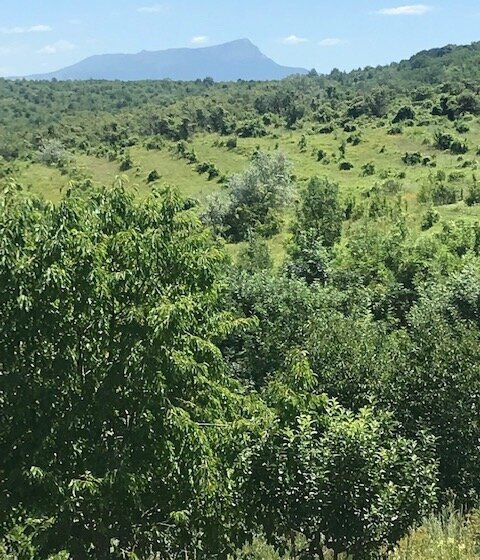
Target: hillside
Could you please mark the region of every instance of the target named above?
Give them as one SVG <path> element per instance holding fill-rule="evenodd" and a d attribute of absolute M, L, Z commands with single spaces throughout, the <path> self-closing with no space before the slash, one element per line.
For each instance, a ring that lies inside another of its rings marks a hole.
<path fill-rule="evenodd" d="M 185 193 L 204 202 L 211 194 L 224 192 L 228 177 L 245 169 L 256 150 L 282 150 L 294 164 L 294 173 L 300 186 L 316 173 L 339 183 L 344 198 L 353 197 L 359 204 L 372 186 L 394 180 L 408 208 L 408 220 L 420 227 L 424 205 L 419 202 L 419 193 L 431 190 L 437 173 L 447 181 L 451 203 L 436 205 L 441 217 L 462 216 L 470 219 L 478 215 L 477 206 L 466 207 L 462 201 L 473 184 L 480 133 L 477 115 L 479 106 L 474 68 L 480 67 L 480 43 L 468 46 L 449 46 L 420 53 L 408 60 L 382 67 L 364 69 L 348 73 L 333 71 L 329 76 L 293 76 L 277 82 L 227 83 L 158 81 L 154 82 L 125 82 L 73 81 L 52 83 L 0 81 L 3 134 L 0 138 L 0 151 L 7 159 L 18 157 L 17 179 L 57 201 L 71 177 L 85 176 L 97 183 L 110 184 L 117 173 L 124 173 L 143 196 L 151 189 L 147 179 L 153 169 L 159 176 L 158 182 L 176 185 Z M 35 155 L 41 139 L 58 139 L 68 154 L 75 169 L 71 174 L 40 162 Z M 437 147 L 435 137 L 440 133 L 449 137 L 464 154 Z M 281 260 L 283 252 L 284 232 L 271 242 L 275 255 Z M 12 108 L 21 99 L 22 109 Z"/>
<path fill-rule="evenodd" d="M 404 87 L 436 85 L 456 80 L 478 80 L 480 76 L 480 42 L 474 42 L 469 45 L 448 45 L 419 52 L 407 59 L 384 66 L 368 67 L 352 71 L 347 73 L 336 70 L 331 73 L 329 77 L 338 79 L 352 87 L 360 87 L 364 84 L 381 84 L 398 87 Z"/>
<path fill-rule="evenodd" d="M 480 125 L 479 43 L 426 51 L 397 64 L 323 76 L 313 71 L 275 81 L 70 81 L 0 80 L 0 560 L 153 560 L 301 560 L 478 560 L 480 511 Z M 243 56 L 259 57 L 255 48 L 245 42 Z"/>
<path fill-rule="evenodd" d="M 121 80 L 125 81 L 142 80 L 158 80 L 167 79 L 188 81 L 210 77 L 216 81 L 255 80 L 278 80 L 292 74 L 306 74 L 306 69 L 284 67 L 265 56 L 260 50 L 247 39 L 243 39 L 211 47 L 172 49 L 161 51 L 145 51 L 135 54 L 109 54 L 92 56 L 71 66 L 51 73 L 32 76 L 28 78 L 36 80 L 49 80 L 53 79 L 64 80 Z"/>

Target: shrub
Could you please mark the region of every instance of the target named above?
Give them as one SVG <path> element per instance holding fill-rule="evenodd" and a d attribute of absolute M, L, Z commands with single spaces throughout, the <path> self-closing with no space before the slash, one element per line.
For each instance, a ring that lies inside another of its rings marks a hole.
<path fill-rule="evenodd" d="M 158 170 L 154 169 L 149 174 L 147 178 L 147 183 L 152 183 L 160 179 L 160 174 L 156 171 Z"/>
<path fill-rule="evenodd" d="M 233 557 L 233 560 L 289 560 L 290 556 L 288 555 L 282 555 L 262 537 L 254 537 L 251 542 L 246 543 L 240 550 L 237 550 Z"/>
<path fill-rule="evenodd" d="M 397 135 L 402 134 L 402 128 L 399 126 L 392 126 L 387 132 L 388 135 Z"/>
<path fill-rule="evenodd" d="M 375 166 L 373 162 L 369 162 L 362 166 L 362 176 L 366 177 L 367 176 L 371 176 L 375 174 Z"/>
<path fill-rule="evenodd" d="M 472 206 L 480 203 L 480 186 L 476 180 L 475 180 L 470 188 L 468 193 L 465 199 L 465 203 L 469 206 Z"/>
<path fill-rule="evenodd" d="M 57 139 L 47 139 L 42 141 L 37 154 L 37 160 L 44 165 L 62 167 L 68 164 L 71 158 L 69 153 L 64 147 L 61 141 Z"/>
<path fill-rule="evenodd" d="M 235 137 L 231 137 L 233 138 L 229 138 L 226 142 L 226 147 L 230 150 L 237 148 L 238 143 L 238 139 Z"/>
<path fill-rule="evenodd" d="M 208 180 L 210 180 L 220 175 L 220 173 L 216 166 L 212 163 L 208 162 L 201 162 L 203 163 L 199 163 L 196 167 L 196 171 L 200 174 L 204 174 L 205 172 L 208 176 Z"/>
<path fill-rule="evenodd" d="M 450 149 L 451 153 L 457 155 L 464 154 L 468 152 L 468 146 L 466 142 L 463 142 L 459 140 L 454 140 L 451 144 Z"/>
<path fill-rule="evenodd" d="M 330 125 L 325 126 L 320 128 L 318 131 L 321 134 L 328 134 L 333 133 L 334 129 L 334 126 L 330 124 Z"/>
<path fill-rule="evenodd" d="M 429 208 L 423 215 L 421 221 L 421 228 L 424 232 L 429 229 L 439 221 L 440 215 L 438 211 L 433 208 Z"/>
<path fill-rule="evenodd" d="M 463 134 L 469 132 L 470 128 L 466 123 L 457 123 L 455 127 L 458 133 Z"/>
<path fill-rule="evenodd" d="M 362 140 L 359 134 L 353 134 L 355 135 L 350 135 L 347 139 L 347 143 L 351 144 L 352 146 L 356 146 L 360 144 Z"/>
<path fill-rule="evenodd" d="M 124 172 L 132 168 L 134 164 L 130 154 L 124 154 L 120 162 L 120 168 L 119 166 L 120 171 Z"/>
<path fill-rule="evenodd" d="M 354 166 L 351 162 L 345 161 L 344 161 L 339 164 L 339 169 L 342 171 L 348 171 L 354 168 Z"/>
<path fill-rule="evenodd" d="M 434 134 L 434 146 L 438 149 L 444 151 L 450 149 L 454 140 L 453 136 L 451 134 L 438 131 Z"/>
<path fill-rule="evenodd" d="M 400 108 L 393 120 L 394 125 L 395 124 L 403 121 L 412 120 L 415 118 L 415 112 L 413 108 L 409 106 L 405 106 L 401 108 Z"/>
<path fill-rule="evenodd" d="M 301 152 L 303 152 L 306 150 L 307 146 L 307 141 L 305 135 L 302 135 L 298 143 L 298 147 Z"/>
<path fill-rule="evenodd" d="M 327 153 L 325 150 L 321 149 L 319 149 L 316 153 L 317 161 L 322 161 L 326 159 L 327 157 Z"/>
<path fill-rule="evenodd" d="M 164 146 L 164 142 L 162 138 L 157 136 L 155 136 L 148 138 L 145 142 L 145 148 L 148 150 L 160 150 Z"/>
<path fill-rule="evenodd" d="M 273 267 L 273 261 L 267 242 L 264 240 L 254 235 L 250 237 L 246 246 L 241 252 L 238 259 L 238 267 L 242 270 L 248 273 L 254 273 L 260 271 L 270 271 Z"/>
<path fill-rule="evenodd" d="M 204 215 L 204 220 L 226 236 L 235 241 L 247 240 L 253 233 L 269 237 L 279 232 L 281 221 L 280 211 L 288 205 L 293 195 L 293 187 L 291 173 L 291 165 L 282 153 L 276 152 L 271 155 L 258 151 L 253 158 L 252 165 L 244 172 L 230 177 L 228 181 L 228 199 L 223 201 L 221 212 L 211 207 Z M 206 170 L 208 164 L 203 164 L 202 170 Z"/>
<path fill-rule="evenodd" d="M 455 203 L 458 199 L 458 193 L 456 187 L 443 183 L 439 183 L 433 187 L 432 192 L 432 200 L 435 205 L 446 205 Z"/>
<path fill-rule="evenodd" d="M 421 163 L 423 159 L 422 155 L 418 152 L 412 152 L 414 153 L 407 152 L 402 158 L 402 160 L 406 165 L 411 166 L 417 165 Z"/>
<path fill-rule="evenodd" d="M 260 121 L 256 120 L 250 120 L 241 124 L 237 127 L 236 132 L 239 137 L 246 138 L 256 138 L 266 136 L 267 132 L 264 126 Z"/>
<path fill-rule="evenodd" d="M 194 149 L 189 149 L 188 145 L 185 141 L 181 141 L 176 144 L 174 151 L 178 157 L 185 159 L 190 163 L 197 163 L 198 159 Z"/>

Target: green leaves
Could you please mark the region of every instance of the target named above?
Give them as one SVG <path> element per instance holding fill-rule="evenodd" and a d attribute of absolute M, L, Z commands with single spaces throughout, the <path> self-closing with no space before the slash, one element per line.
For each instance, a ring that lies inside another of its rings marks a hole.
<path fill-rule="evenodd" d="M 63 548 L 101 557 L 108 553 L 111 539 L 121 536 L 122 550 L 151 551 L 189 547 L 217 550 L 229 535 L 215 531 L 220 523 L 228 523 L 229 499 L 233 486 L 222 465 L 217 450 L 229 448 L 234 429 L 221 427 L 243 416 L 241 400 L 232 392 L 234 385 L 224 376 L 222 356 L 212 340 L 218 333 L 230 331 L 231 318 L 221 309 L 222 277 L 225 258 L 188 206 L 173 190 L 157 193 L 144 202 L 135 202 L 119 183 L 113 188 L 81 193 L 73 192 L 57 207 L 38 204 L 27 199 L 4 199 L 0 223 L 0 300 L 3 304 L 0 325 L 0 389 L 1 401 L 0 448 L 1 494 L 5 496 L 0 523 L 5 527 L 14 522 L 9 513 L 22 509 L 53 517 L 52 527 L 37 537 L 35 543 L 54 551 Z"/>
<path fill-rule="evenodd" d="M 291 174 L 291 164 L 282 153 L 278 152 L 271 155 L 258 150 L 253 157 L 251 166 L 243 173 L 232 176 L 228 184 L 229 190 L 227 199 L 218 196 L 210 197 L 207 209 L 202 218 L 219 233 L 236 242 L 248 239 L 252 235 L 258 234 L 267 238 L 279 232 L 281 221 L 281 211 L 285 209 L 292 200 L 293 192 L 293 186 Z"/>

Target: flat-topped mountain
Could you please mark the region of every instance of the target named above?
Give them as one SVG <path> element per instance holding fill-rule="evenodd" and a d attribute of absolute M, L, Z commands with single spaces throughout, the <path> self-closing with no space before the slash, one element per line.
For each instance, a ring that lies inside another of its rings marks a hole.
<path fill-rule="evenodd" d="M 111 80 L 152 80 L 167 79 L 188 81 L 210 77 L 216 81 L 253 80 L 277 80 L 293 74 L 306 74 L 306 69 L 281 66 L 266 56 L 246 38 L 211 47 L 170 49 L 159 51 L 145 51 L 135 54 L 108 54 L 91 56 L 73 65 L 51 73 L 29 76 L 30 79 L 41 80 L 50 80 L 54 78 L 60 80 L 86 80 L 90 79 Z"/>

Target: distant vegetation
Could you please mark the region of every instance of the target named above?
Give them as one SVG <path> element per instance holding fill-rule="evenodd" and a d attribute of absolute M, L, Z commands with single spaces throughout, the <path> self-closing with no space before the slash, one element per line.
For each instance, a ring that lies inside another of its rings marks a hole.
<path fill-rule="evenodd" d="M 390 67 L 296 77 L 272 83 L 156 82 L 0 82 L 0 559 L 232 559 L 475 560 L 479 558 L 480 443 L 480 191 L 477 168 L 480 151 L 480 44 L 432 50 Z"/>

